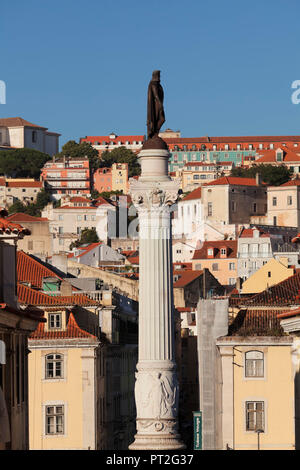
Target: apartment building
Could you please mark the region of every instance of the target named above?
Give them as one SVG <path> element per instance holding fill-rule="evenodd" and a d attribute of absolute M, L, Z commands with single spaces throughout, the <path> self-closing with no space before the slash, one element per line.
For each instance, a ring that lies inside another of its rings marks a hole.
<path fill-rule="evenodd" d="M 112 227 L 116 227 L 116 207 L 104 199 L 100 198 L 92 204 L 91 200 L 78 196 L 72 197 L 64 198 L 60 207 L 54 208 L 51 203 L 46 206 L 42 212 L 42 217 L 49 219 L 49 225 L 52 236 L 52 249 L 54 254 L 63 251 L 68 252 L 71 243 L 79 238 L 81 233 L 85 229 L 96 229 L 100 240 L 107 243 L 109 236 L 109 223 Z"/>
<path fill-rule="evenodd" d="M 120 147 L 124 147 L 131 150 L 136 153 L 140 151 L 145 140 L 145 135 L 124 135 L 120 136 L 113 132 L 111 134 L 104 136 L 88 136 L 80 138 L 80 143 L 86 142 L 91 144 L 99 153 L 100 157 L 104 151 L 110 151 L 116 148 Z"/>
<path fill-rule="evenodd" d="M 192 264 L 193 270 L 203 270 L 204 268 L 208 269 L 219 282 L 221 285 L 230 286 L 235 285 L 237 280 L 238 258 L 237 252 L 238 246 L 237 240 L 221 240 L 219 241 L 205 241 L 200 249 L 195 250 L 192 260 Z"/>
<path fill-rule="evenodd" d="M 89 196 L 91 191 L 90 166 L 88 157 L 72 157 L 72 158 L 63 156 L 62 158 L 55 159 L 55 157 L 50 161 L 45 164 L 41 171 L 41 180 L 44 181 L 45 187 L 51 194 L 54 199 L 58 200 L 64 195 L 68 194 L 71 195 L 82 195 Z"/>
<path fill-rule="evenodd" d="M 19 178 L 17 179 L 1 177 L 0 180 L 0 205 L 4 207 L 8 207 L 17 201 L 19 201 L 25 204 L 35 203 L 37 196 L 44 186 L 43 182 L 28 178 Z"/>
<path fill-rule="evenodd" d="M 256 179 L 225 176 L 202 186 L 202 191 L 201 196 L 203 204 L 204 220 L 210 224 L 220 223 L 224 225 L 250 223 L 251 216 L 264 216 L 267 212 L 267 187 L 262 183 L 258 174 Z"/>
<path fill-rule="evenodd" d="M 268 224 L 276 226 L 293 227 L 300 227 L 300 179 L 296 178 L 278 186 L 274 187 L 274 186 L 269 187 L 267 191 L 268 205 L 268 212 L 267 216 Z"/>
<path fill-rule="evenodd" d="M 182 188 L 183 192 L 191 191 L 205 183 L 208 183 L 217 179 L 223 176 L 228 176 L 234 165 L 233 162 L 207 163 L 203 162 L 187 162 L 182 169 L 181 178 L 182 176 Z"/>

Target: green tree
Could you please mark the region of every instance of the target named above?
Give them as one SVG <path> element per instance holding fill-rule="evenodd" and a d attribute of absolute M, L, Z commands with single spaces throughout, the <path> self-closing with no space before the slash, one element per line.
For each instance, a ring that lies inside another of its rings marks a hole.
<path fill-rule="evenodd" d="M 78 143 L 74 140 L 70 140 L 62 147 L 62 151 L 55 156 L 60 157 L 64 156 L 71 157 L 88 157 L 90 163 L 90 167 L 92 171 L 99 168 L 100 162 L 98 151 L 94 148 L 88 142 Z"/>
<path fill-rule="evenodd" d="M 99 238 L 95 229 L 84 229 L 81 233 L 81 235 L 79 239 L 74 242 L 71 243 L 69 247 L 71 251 L 74 247 L 78 247 L 82 245 L 88 244 L 95 243 L 99 242 Z"/>
<path fill-rule="evenodd" d="M 121 195 L 123 194 L 122 191 L 116 190 L 114 191 L 106 191 L 99 193 L 100 192 L 96 191 L 98 193 L 95 198 L 96 199 L 100 197 L 100 196 L 104 198 L 105 199 L 110 199 L 112 195 Z"/>
<path fill-rule="evenodd" d="M 0 151 L 0 174 L 9 177 L 17 178 L 21 177 L 34 178 L 39 178 L 41 169 L 44 165 L 51 157 L 47 154 L 37 151 L 38 150 L 23 148 L 25 149 L 19 149 L 7 151 Z"/>
<path fill-rule="evenodd" d="M 274 186 L 278 186 L 290 180 L 293 174 L 293 171 L 283 164 L 278 166 L 274 166 L 270 164 L 261 164 L 255 165 L 249 168 L 244 168 L 236 167 L 231 170 L 231 176 L 235 176 L 245 178 L 254 178 L 258 172 L 262 177 L 262 181 L 268 184 Z"/>
<path fill-rule="evenodd" d="M 129 177 L 135 176 L 140 174 L 141 170 L 140 165 L 138 161 L 137 155 L 129 149 L 123 146 L 116 148 L 111 151 L 104 151 L 101 155 L 100 167 L 111 167 L 113 163 L 128 163 L 128 169 Z"/>
<path fill-rule="evenodd" d="M 10 214 L 19 213 L 25 213 L 26 211 L 26 207 L 21 201 L 17 200 L 16 202 L 11 205 L 8 209 L 8 213 Z"/>
<path fill-rule="evenodd" d="M 27 205 L 23 204 L 22 202 L 18 200 L 13 204 L 9 207 L 8 212 L 11 214 L 19 212 L 22 212 L 32 216 L 39 217 L 41 216 L 41 212 L 43 209 L 50 201 L 51 200 L 49 194 L 43 189 L 38 193 L 36 203 L 31 203 Z"/>

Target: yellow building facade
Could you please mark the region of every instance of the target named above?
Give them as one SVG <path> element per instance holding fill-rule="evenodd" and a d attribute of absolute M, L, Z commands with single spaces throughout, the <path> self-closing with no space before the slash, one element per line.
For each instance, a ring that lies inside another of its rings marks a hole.
<path fill-rule="evenodd" d="M 258 293 L 263 291 L 266 289 L 283 281 L 294 274 L 294 269 L 288 267 L 288 258 L 281 258 L 278 260 L 274 259 L 271 259 L 263 266 L 251 276 L 243 282 L 241 294 L 245 294 Z"/>
<path fill-rule="evenodd" d="M 112 166 L 112 191 L 121 191 L 124 193 L 122 194 L 127 194 L 128 190 L 128 164 L 126 163 L 114 163 Z"/>
<path fill-rule="evenodd" d="M 269 336 L 237 337 L 232 336 L 217 340 L 222 372 L 222 433 L 223 449 L 246 450 L 295 450 L 295 414 L 294 391 L 294 375 L 292 363 L 292 339 L 286 336 Z"/>

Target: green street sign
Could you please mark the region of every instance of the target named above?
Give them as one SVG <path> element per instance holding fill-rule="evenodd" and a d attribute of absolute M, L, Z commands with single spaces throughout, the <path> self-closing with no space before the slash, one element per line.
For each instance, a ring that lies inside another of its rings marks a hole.
<path fill-rule="evenodd" d="M 194 450 L 202 450 L 202 412 L 200 411 L 196 411 L 198 412 L 193 412 L 194 430 Z"/>

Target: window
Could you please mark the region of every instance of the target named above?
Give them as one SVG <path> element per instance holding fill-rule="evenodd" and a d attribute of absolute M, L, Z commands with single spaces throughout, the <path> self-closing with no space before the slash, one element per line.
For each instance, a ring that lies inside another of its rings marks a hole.
<path fill-rule="evenodd" d="M 208 202 L 208 216 L 212 216 L 212 202 Z"/>
<path fill-rule="evenodd" d="M 218 263 L 213 263 L 212 266 L 212 270 L 214 271 L 218 271 Z"/>
<path fill-rule="evenodd" d="M 33 250 L 33 241 L 28 241 L 28 250 Z"/>
<path fill-rule="evenodd" d="M 256 213 L 257 211 L 257 203 L 253 203 L 253 212 Z"/>
<path fill-rule="evenodd" d="M 235 263 L 231 262 L 230 264 L 229 262 L 229 270 L 235 270 Z"/>
<path fill-rule="evenodd" d="M 273 206 L 277 206 L 277 197 L 273 197 L 272 200 L 272 204 Z"/>
<path fill-rule="evenodd" d="M 32 143 L 36 143 L 37 141 L 37 132 L 36 131 L 32 131 Z"/>
<path fill-rule="evenodd" d="M 64 406 L 62 405 L 58 405 L 54 406 L 46 406 L 46 427 L 45 431 L 46 435 L 64 434 Z"/>
<path fill-rule="evenodd" d="M 245 354 L 245 376 L 248 377 L 263 377 L 264 375 L 264 356 L 263 352 L 259 351 L 250 351 L 246 353 Z"/>
<path fill-rule="evenodd" d="M 256 401 L 258 402 L 253 401 L 246 402 L 246 430 L 249 431 L 264 430 L 264 402 L 262 401 Z"/>
<path fill-rule="evenodd" d="M 236 212 L 236 202 L 232 201 L 231 206 L 232 212 Z"/>
<path fill-rule="evenodd" d="M 229 285 L 235 285 L 236 283 L 236 278 L 229 278 Z"/>
<path fill-rule="evenodd" d="M 62 327 L 62 317 L 61 313 L 57 314 L 49 314 L 48 321 L 49 319 L 49 329 L 57 329 Z"/>
<path fill-rule="evenodd" d="M 47 379 L 58 378 L 62 378 L 63 376 L 63 356 L 59 354 L 50 354 L 45 357 L 45 378 Z"/>
<path fill-rule="evenodd" d="M 59 220 L 62 221 L 63 219 L 63 215 L 59 215 Z"/>
<path fill-rule="evenodd" d="M 195 266 L 195 270 L 201 270 L 201 264 L 196 264 Z"/>
<path fill-rule="evenodd" d="M 288 205 L 292 205 L 292 196 L 287 196 L 287 203 Z"/>
<path fill-rule="evenodd" d="M 59 230 L 59 234 L 63 234 L 63 227 L 59 227 L 58 230 L 59 228 L 58 232 Z"/>
<path fill-rule="evenodd" d="M 221 254 L 222 256 L 226 256 L 227 253 L 226 248 L 221 248 Z"/>
<path fill-rule="evenodd" d="M 207 252 L 208 256 L 213 256 L 214 252 L 213 248 L 208 248 Z"/>
<path fill-rule="evenodd" d="M 273 225 L 276 226 L 277 224 L 277 218 L 275 215 L 273 218 Z"/>

